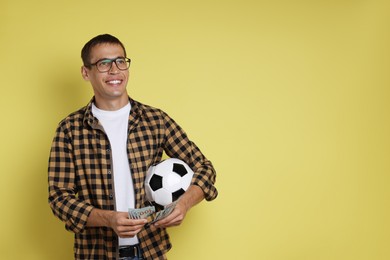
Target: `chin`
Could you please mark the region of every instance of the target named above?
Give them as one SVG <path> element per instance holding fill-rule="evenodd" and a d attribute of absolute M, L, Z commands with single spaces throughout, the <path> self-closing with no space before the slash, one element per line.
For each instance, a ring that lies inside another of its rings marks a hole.
<path fill-rule="evenodd" d="M 111 96 L 114 98 L 120 98 L 124 97 L 128 98 L 126 97 L 128 96 L 126 91 L 120 91 L 122 92 L 117 92 L 111 93 Z"/>

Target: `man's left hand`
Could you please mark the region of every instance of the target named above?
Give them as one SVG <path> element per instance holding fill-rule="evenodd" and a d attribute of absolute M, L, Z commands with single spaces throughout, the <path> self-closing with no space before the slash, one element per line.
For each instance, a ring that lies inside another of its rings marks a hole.
<path fill-rule="evenodd" d="M 157 227 L 165 228 L 180 225 L 183 221 L 189 209 L 204 199 L 204 194 L 200 187 L 193 185 L 191 185 L 188 189 L 180 198 L 171 214 L 164 218 L 158 221 L 154 225 Z"/>

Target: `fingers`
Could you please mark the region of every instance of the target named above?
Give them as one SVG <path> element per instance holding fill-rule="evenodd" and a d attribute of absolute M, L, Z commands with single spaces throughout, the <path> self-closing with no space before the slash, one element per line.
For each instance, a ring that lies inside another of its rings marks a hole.
<path fill-rule="evenodd" d="M 156 227 L 160 227 L 164 228 L 176 226 L 180 225 L 184 219 L 185 216 L 185 212 L 182 212 L 179 208 L 175 208 L 172 213 L 165 218 L 159 221 L 154 224 Z"/>
<path fill-rule="evenodd" d="M 144 226 L 146 222 L 142 221 L 141 223 L 137 224 L 139 221 L 127 221 L 122 225 L 117 226 L 117 232 L 118 236 L 123 237 L 133 237 L 141 231 Z"/>
<path fill-rule="evenodd" d="M 139 233 L 147 222 L 147 220 L 145 219 L 129 219 L 127 213 L 125 212 L 117 212 L 113 217 L 111 220 L 111 227 L 115 232 L 117 235 L 123 238 L 132 237 Z"/>
<path fill-rule="evenodd" d="M 117 231 L 117 235 L 122 238 L 130 238 L 135 236 L 141 231 L 143 226 L 139 227 L 140 228 L 133 229 L 134 227 L 134 225 L 131 229 L 127 228 L 119 227 Z"/>

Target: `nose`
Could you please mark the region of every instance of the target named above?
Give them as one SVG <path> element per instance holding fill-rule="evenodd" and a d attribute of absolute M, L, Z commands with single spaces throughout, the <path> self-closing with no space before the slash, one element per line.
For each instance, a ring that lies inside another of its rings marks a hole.
<path fill-rule="evenodd" d="M 109 71 L 110 74 L 117 74 L 119 71 L 119 67 L 118 69 L 117 65 L 115 61 L 112 61 L 110 70 Z"/>

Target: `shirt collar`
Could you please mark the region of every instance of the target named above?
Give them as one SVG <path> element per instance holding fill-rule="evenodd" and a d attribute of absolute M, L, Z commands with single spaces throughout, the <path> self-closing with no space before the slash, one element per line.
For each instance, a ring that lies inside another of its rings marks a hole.
<path fill-rule="evenodd" d="M 95 97 L 92 97 L 92 98 L 89 102 L 85 108 L 84 116 L 83 118 L 83 122 L 85 125 L 89 125 L 93 128 L 99 128 L 101 127 L 97 118 L 93 116 L 92 109 L 92 105 L 95 101 Z M 138 102 L 129 97 L 128 96 L 131 107 L 131 108 L 129 116 L 129 122 L 133 122 L 134 123 L 138 122 L 139 118 L 143 113 L 143 111 L 140 106 Z"/>

